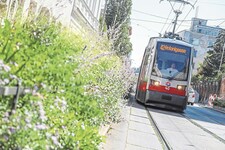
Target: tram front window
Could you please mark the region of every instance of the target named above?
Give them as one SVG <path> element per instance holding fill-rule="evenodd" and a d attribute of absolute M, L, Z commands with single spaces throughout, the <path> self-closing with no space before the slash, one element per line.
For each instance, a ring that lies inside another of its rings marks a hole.
<path fill-rule="evenodd" d="M 189 49 L 186 48 L 185 51 L 187 53 L 179 53 L 177 52 L 157 49 L 156 57 L 155 61 L 153 65 L 152 75 L 158 76 L 163 78 L 170 79 L 178 80 L 183 81 L 187 80 L 188 74 L 189 61 L 190 53 Z"/>

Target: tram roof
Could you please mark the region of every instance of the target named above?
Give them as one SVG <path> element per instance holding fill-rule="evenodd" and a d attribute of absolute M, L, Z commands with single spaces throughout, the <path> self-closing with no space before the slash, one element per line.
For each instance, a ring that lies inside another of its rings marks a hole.
<path fill-rule="evenodd" d="M 174 43 L 184 45 L 189 47 L 193 47 L 193 45 L 188 43 L 188 42 L 181 40 L 169 38 L 159 37 L 153 37 L 149 39 L 151 40 L 149 41 L 154 40 L 156 40 L 158 42 L 163 42 Z"/>

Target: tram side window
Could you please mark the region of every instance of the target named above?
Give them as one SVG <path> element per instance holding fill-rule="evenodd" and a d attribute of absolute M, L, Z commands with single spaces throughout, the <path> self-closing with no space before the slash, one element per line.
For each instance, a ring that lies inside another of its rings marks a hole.
<path fill-rule="evenodd" d="M 149 69 L 149 65 L 151 61 L 152 58 L 150 49 L 148 49 L 147 53 L 145 55 L 143 64 L 141 74 L 141 78 L 139 78 L 143 81 L 147 81 L 148 74 L 149 70 L 147 69 Z"/>
<path fill-rule="evenodd" d="M 150 75 L 148 74 L 151 69 L 150 67 L 149 67 L 151 62 L 153 53 L 152 52 L 149 56 L 147 63 L 147 70 L 145 75 L 145 79 L 146 78 Z"/>
<path fill-rule="evenodd" d="M 141 75 L 140 78 L 141 76 L 140 80 L 144 81 L 146 77 L 148 66 L 148 64 L 149 54 L 146 54 L 144 58 L 143 66 L 142 67 L 141 71 Z"/>

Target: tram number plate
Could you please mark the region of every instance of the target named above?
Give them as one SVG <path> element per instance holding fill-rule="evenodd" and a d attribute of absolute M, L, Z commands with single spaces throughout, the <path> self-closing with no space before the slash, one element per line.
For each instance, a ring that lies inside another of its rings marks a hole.
<path fill-rule="evenodd" d="M 166 95 L 162 95 L 162 99 L 169 100 L 173 99 L 172 98 L 172 96 Z"/>

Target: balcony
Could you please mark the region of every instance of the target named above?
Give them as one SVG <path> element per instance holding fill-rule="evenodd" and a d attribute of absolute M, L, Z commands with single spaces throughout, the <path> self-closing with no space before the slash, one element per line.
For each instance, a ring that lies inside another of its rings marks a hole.
<path fill-rule="evenodd" d="M 72 22 L 74 26 L 80 26 L 77 28 L 82 28 L 86 26 L 89 27 L 90 27 L 96 31 L 98 30 L 99 23 L 97 18 L 95 17 L 93 12 L 91 10 L 87 4 L 84 0 L 75 0 L 75 3 L 73 7 L 71 15 L 72 19 Z M 80 23 L 77 23 L 78 22 Z"/>

